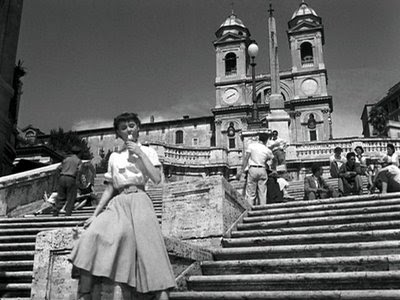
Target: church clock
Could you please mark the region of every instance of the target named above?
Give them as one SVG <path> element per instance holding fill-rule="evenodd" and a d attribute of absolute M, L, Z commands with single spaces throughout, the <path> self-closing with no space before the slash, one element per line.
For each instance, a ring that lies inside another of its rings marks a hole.
<path fill-rule="evenodd" d="M 228 88 L 224 93 L 222 98 L 223 102 L 229 105 L 234 105 L 232 104 L 236 103 L 239 98 L 239 93 L 236 89 L 232 88 Z"/>

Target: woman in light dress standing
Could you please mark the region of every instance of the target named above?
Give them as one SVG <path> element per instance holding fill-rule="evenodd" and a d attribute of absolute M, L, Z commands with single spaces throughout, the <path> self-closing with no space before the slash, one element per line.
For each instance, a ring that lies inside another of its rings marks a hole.
<path fill-rule="evenodd" d="M 152 202 L 143 189 L 148 179 L 157 184 L 161 181 L 161 177 L 159 168 L 160 164 L 157 154 L 154 149 L 141 145 L 138 140 L 140 121 L 135 113 L 124 113 L 114 118 L 114 128 L 118 137 L 124 141 L 124 148 L 120 151 L 111 154 L 105 179 L 107 183 L 106 188 L 93 215 L 85 223 L 86 230 L 79 239 L 71 254 L 70 260 L 74 266 L 80 270 L 80 281 L 78 291 L 79 299 L 86 300 L 91 299 L 92 281 L 92 276 L 106 277 L 116 282 L 125 284 L 133 288 L 140 293 L 152 293 L 157 300 L 168 300 L 168 289 L 175 287 L 175 278 L 170 263 L 159 224 L 153 208 Z"/>

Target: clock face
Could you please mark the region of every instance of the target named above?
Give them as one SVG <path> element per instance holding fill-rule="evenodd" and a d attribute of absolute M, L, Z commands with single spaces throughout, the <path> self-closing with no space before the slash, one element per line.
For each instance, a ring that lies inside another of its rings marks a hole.
<path fill-rule="evenodd" d="M 230 88 L 226 90 L 223 95 L 223 100 L 225 103 L 230 105 L 235 103 L 239 98 L 239 93 L 236 89 L 232 88 Z"/>
<path fill-rule="evenodd" d="M 313 79 L 309 78 L 309 79 L 304 80 L 301 85 L 301 88 L 303 92 L 306 96 L 311 96 L 315 94 L 317 92 L 318 88 L 318 82 Z"/>

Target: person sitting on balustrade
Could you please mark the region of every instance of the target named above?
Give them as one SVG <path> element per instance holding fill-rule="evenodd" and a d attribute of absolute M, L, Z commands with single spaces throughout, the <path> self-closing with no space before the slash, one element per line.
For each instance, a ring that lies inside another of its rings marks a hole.
<path fill-rule="evenodd" d="M 339 172 L 339 194 L 343 196 L 353 194 L 358 195 L 362 195 L 362 180 L 360 175 L 362 174 L 360 164 L 356 162 L 356 154 L 353 152 L 349 152 L 346 157 L 348 161 L 340 167 Z"/>
<path fill-rule="evenodd" d="M 339 178 L 339 170 L 341 166 L 347 162 L 346 157 L 342 154 L 343 150 L 341 147 L 336 147 L 334 150 L 334 154 L 330 156 L 329 161 L 330 159 L 330 174 L 332 178 Z"/>
<path fill-rule="evenodd" d="M 387 154 L 383 157 L 383 161 L 387 164 L 392 164 L 398 167 L 399 167 L 399 157 L 395 150 L 395 148 L 393 144 L 389 143 L 387 145 Z"/>
<path fill-rule="evenodd" d="M 323 199 L 333 197 L 337 197 L 338 195 L 337 191 L 333 187 L 326 183 L 326 182 L 322 176 L 323 172 L 323 168 L 320 165 L 314 164 L 311 166 L 312 174 L 305 177 L 304 182 L 304 200 Z"/>

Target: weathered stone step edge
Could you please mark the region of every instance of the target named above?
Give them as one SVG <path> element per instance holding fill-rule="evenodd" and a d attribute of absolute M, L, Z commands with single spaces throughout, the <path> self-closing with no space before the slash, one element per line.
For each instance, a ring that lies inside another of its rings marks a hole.
<path fill-rule="evenodd" d="M 370 201 L 350 202 L 334 204 L 314 205 L 303 207 L 295 207 L 279 209 L 270 209 L 256 210 L 252 210 L 248 212 L 248 216 L 253 217 L 257 216 L 274 215 L 286 214 L 290 213 L 303 212 L 319 211 L 326 210 L 335 210 L 353 208 L 375 206 L 384 206 L 391 205 L 400 204 L 400 199 L 386 199 L 388 200 Z"/>
<path fill-rule="evenodd" d="M 46 228 L 50 226 L 53 227 L 71 227 L 82 222 L 81 220 L 78 221 L 74 220 L 70 221 L 65 221 L 57 222 L 57 220 L 52 221 L 54 222 L 36 222 L 28 223 L 24 222 L 20 223 L 12 223 L 0 224 L 0 232 L 1 230 L 14 229 L 23 228 L 27 228 L 27 226 L 39 228 Z"/>
<path fill-rule="evenodd" d="M 237 285 L 242 283 L 254 285 L 258 283 L 265 282 L 271 283 L 278 282 L 286 282 L 290 281 L 309 282 L 316 280 L 330 280 L 337 281 L 344 280 L 342 281 L 358 280 L 362 281 L 369 280 L 380 280 L 384 279 L 385 281 L 394 280 L 400 281 L 400 271 L 364 271 L 362 272 L 332 272 L 310 273 L 293 273 L 265 274 L 245 274 L 223 275 L 212 275 L 208 276 L 204 275 L 197 275 L 191 276 L 187 279 L 188 284 L 207 283 L 211 285 L 221 283 L 221 282 L 230 283 Z"/>
<path fill-rule="evenodd" d="M 0 290 L 5 290 L 9 291 L 14 290 L 30 290 L 31 288 L 31 284 L 25 283 L 9 283 L 3 284 L 5 283 L 0 283 Z"/>
<path fill-rule="evenodd" d="M 87 218 L 80 216 L 68 216 L 70 217 L 62 216 L 56 217 L 45 215 L 41 215 L 39 216 L 33 216 L 18 218 L 0 218 L 0 224 L 3 223 L 8 223 L 21 222 L 26 223 L 42 221 L 43 222 L 56 220 L 59 221 L 71 221 L 75 220 L 80 221 L 80 220 L 84 220 Z"/>
<path fill-rule="evenodd" d="M 282 258 L 319 257 L 330 257 L 347 256 L 366 255 L 373 251 L 372 255 L 385 255 L 400 254 L 400 241 L 373 241 L 375 242 L 339 243 L 331 243 L 300 245 L 282 245 L 270 246 L 244 247 L 213 249 L 213 255 L 215 260 L 258 259 Z"/>
<path fill-rule="evenodd" d="M 264 245 L 278 245 L 301 244 L 310 244 L 327 242 L 328 243 L 343 243 L 344 241 L 357 242 L 391 240 L 400 240 L 400 229 L 389 229 L 385 230 L 352 231 L 348 232 L 314 233 L 291 235 L 277 235 L 271 236 L 251 237 L 223 238 L 222 243 L 223 247 L 244 247 Z"/>
<path fill-rule="evenodd" d="M 10 267 L 28 267 L 32 268 L 33 266 L 33 260 L 20 260 L 18 261 L 0 261 L 0 270 L 3 270 Z"/>
<path fill-rule="evenodd" d="M 329 216 L 314 218 L 302 218 L 287 220 L 267 221 L 242 224 L 238 224 L 238 230 L 263 229 L 267 229 L 281 227 L 281 228 L 288 227 L 314 226 L 318 225 L 337 224 L 349 224 L 363 222 L 375 222 L 389 220 L 400 220 L 400 212 L 383 212 L 385 213 L 363 214 L 356 215 L 334 216 Z"/>
<path fill-rule="evenodd" d="M 352 202 L 373 200 L 386 199 L 400 199 L 400 192 L 396 192 L 398 193 L 376 194 L 365 195 L 355 196 L 350 196 L 334 198 L 323 199 L 309 200 L 302 200 L 279 203 L 269 204 L 257 206 L 252 207 L 253 210 L 259 210 L 283 208 L 296 207 L 316 205 L 320 205 L 332 203 Z"/>
<path fill-rule="evenodd" d="M 35 242 L 36 240 L 36 235 L 22 235 L 18 236 L 0 236 L 0 242 L 3 243 L 14 243 L 18 241 L 25 242 Z"/>
<path fill-rule="evenodd" d="M 0 300 L 31 300 L 31 298 L 29 297 L 9 297 L 5 298 L 0 298 Z"/>
<path fill-rule="evenodd" d="M 35 228 L 36 227 L 31 228 L 29 227 L 22 228 L 18 228 L 4 229 L 0 230 L 0 237 L 4 236 L 17 235 L 27 235 L 36 234 L 42 231 L 44 231 L 53 230 L 61 227 L 64 228 L 68 228 L 75 227 L 79 224 L 78 223 L 74 224 L 68 224 L 64 226 L 51 226 L 50 223 L 48 227 L 41 227 Z M 79 223 L 80 227 L 83 225 Z"/>
<path fill-rule="evenodd" d="M 349 256 L 327 257 L 299 258 L 260 259 L 238 260 L 214 261 L 204 261 L 200 263 L 203 275 L 231 274 L 232 270 L 240 274 L 245 274 L 245 271 L 250 270 L 250 273 L 271 273 L 282 272 L 286 268 L 290 268 L 292 273 L 300 273 L 297 268 L 301 267 L 307 270 L 312 268 L 317 269 L 323 267 L 324 271 L 328 267 L 336 267 L 333 271 L 342 269 L 343 266 L 346 267 L 346 272 L 354 270 L 358 267 L 363 267 L 365 268 L 373 266 L 381 271 L 398 270 L 400 266 L 400 254 L 398 255 L 393 255 Z M 263 272 L 258 271 L 262 268 Z M 321 268 L 317 272 L 322 271 Z M 316 271 L 309 271 L 310 273 Z"/>
<path fill-rule="evenodd" d="M 280 299 L 291 300 L 326 299 L 335 300 L 396 300 L 400 299 L 400 289 L 398 290 L 391 289 L 385 290 L 343 290 L 342 291 L 336 290 L 314 291 L 299 291 L 295 290 L 289 291 L 284 290 L 276 291 L 229 291 L 197 292 L 193 291 L 181 292 L 171 292 L 169 296 L 171 300 L 220 300 L 224 299 L 229 300 L 258 300 L 271 299 L 276 300 Z"/>
<path fill-rule="evenodd" d="M 0 280 L 5 277 L 10 278 L 16 278 L 27 277 L 31 279 L 32 281 L 32 277 L 33 273 L 32 271 L 1 271 L 0 274 Z"/>
<path fill-rule="evenodd" d="M 35 242 L 28 242 L 24 243 L 4 243 L 0 244 L 0 251 L 10 248 L 27 249 L 25 248 L 34 249 L 35 247 Z"/>
<path fill-rule="evenodd" d="M 11 257 L 16 258 L 20 256 L 34 256 L 35 251 L 4 251 L 0 252 L 0 257 Z"/>
<path fill-rule="evenodd" d="M 286 234 L 306 234 L 310 233 L 333 232 L 360 231 L 370 230 L 389 229 L 395 229 L 400 228 L 400 221 L 396 220 L 397 221 L 389 221 L 367 222 L 345 224 L 331 225 L 326 225 L 308 226 L 279 228 L 265 229 L 260 229 L 246 230 L 240 229 L 236 231 L 231 231 L 231 238 L 247 237 L 279 235 Z"/>
<path fill-rule="evenodd" d="M 378 206 L 362 208 L 357 208 L 342 210 L 315 211 L 309 212 L 303 212 L 286 214 L 274 215 L 261 216 L 253 217 L 247 217 L 243 218 L 243 223 L 261 222 L 268 221 L 285 220 L 292 219 L 320 217 L 331 216 L 338 216 L 364 214 L 378 213 L 383 212 L 400 212 L 400 205 L 392 205 L 390 206 Z"/>

